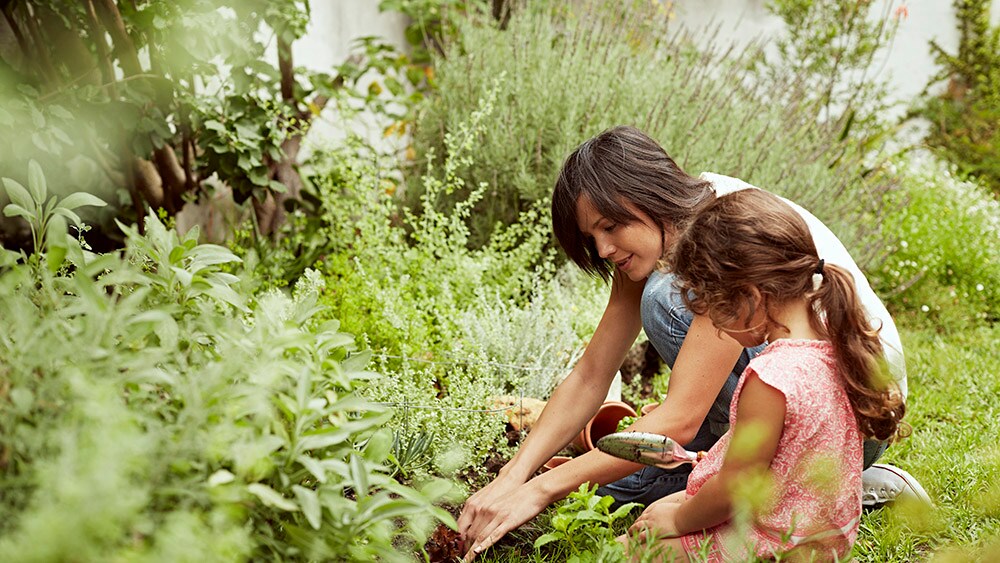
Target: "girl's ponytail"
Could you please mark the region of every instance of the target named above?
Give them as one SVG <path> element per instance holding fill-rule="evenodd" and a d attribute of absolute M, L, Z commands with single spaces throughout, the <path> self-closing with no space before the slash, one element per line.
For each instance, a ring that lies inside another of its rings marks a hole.
<path fill-rule="evenodd" d="M 836 362 L 861 432 L 868 437 L 883 440 L 907 435 L 910 427 L 901 422 L 905 409 L 902 397 L 888 371 L 877 329 L 872 328 L 857 294 L 852 274 L 844 268 L 820 262 L 813 278 L 814 290 L 808 295 L 814 313 L 811 317 L 813 328 L 826 336 L 833 345 Z"/>
<path fill-rule="evenodd" d="M 767 303 L 779 304 L 792 299 L 806 298 L 811 307 L 810 323 L 815 331 L 831 342 L 837 366 L 861 432 L 868 437 L 884 440 L 907 435 L 910 427 L 901 422 L 904 411 L 902 396 L 888 372 L 877 327 L 872 327 L 858 296 L 851 272 L 839 266 L 823 263 L 805 221 L 793 208 L 776 196 L 756 189 L 746 189 L 710 201 L 684 228 L 667 258 L 667 265 L 677 276 L 676 283 L 689 309 L 696 314 L 707 314 L 717 327 L 747 324 L 754 315 L 758 302 L 763 303 L 768 322 L 776 322 L 767 310 Z"/>

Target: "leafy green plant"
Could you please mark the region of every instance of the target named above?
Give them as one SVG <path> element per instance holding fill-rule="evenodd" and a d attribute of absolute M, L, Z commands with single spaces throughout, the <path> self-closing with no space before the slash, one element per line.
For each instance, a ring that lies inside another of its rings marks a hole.
<path fill-rule="evenodd" d="M 892 166 L 906 173 L 900 175 L 900 187 L 887 202 L 890 212 L 884 216 L 883 235 L 887 243 L 886 254 L 879 267 L 869 273 L 873 285 L 894 311 L 920 318 L 937 326 L 942 330 L 988 321 L 996 322 L 1000 314 L 1000 204 L 972 180 L 963 180 L 958 172 L 947 164 L 928 159 L 922 161 L 915 158 L 903 158 Z"/>
<path fill-rule="evenodd" d="M 430 462 L 430 448 L 434 439 L 434 433 L 421 431 L 410 433 L 404 431 L 394 431 L 391 452 L 388 459 L 393 466 L 395 471 L 404 478 L 409 478 L 414 471 L 425 468 Z"/>
<path fill-rule="evenodd" d="M 386 376 L 385 384 L 367 389 L 366 396 L 375 401 L 416 405 L 409 413 L 410 431 L 462 438 L 431 446 L 429 470 L 445 474 L 467 467 L 481 467 L 483 458 L 507 450 L 503 415 L 489 412 L 493 396 L 523 391 L 537 397 L 547 396 L 557 379 L 577 357 L 585 336 L 593 329 L 606 288 L 572 272 L 554 272 L 552 251 L 545 249 L 550 237 L 546 211 L 539 206 L 526 210 L 519 221 L 500 230 L 487 247 L 468 247 L 472 199 L 445 208 L 437 202 L 465 186 L 461 172 L 473 159 L 485 117 L 495 108 L 494 89 L 483 91 L 480 107 L 468 124 L 449 135 L 449 157 L 441 164 L 442 178 L 429 174 L 419 209 L 399 209 L 389 174 L 374 160 L 356 158 L 316 159 L 312 178 L 320 201 L 318 239 L 331 242 L 318 266 L 327 282 L 321 298 L 348 331 L 359 335 L 377 354 L 378 370 Z M 578 301 L 578 290 L 589 296 L 585 304 Z M 400 432 L 400 416 L 389 424 Z M 489 187 L 479 186 L 474 193 L 481 193 Z"/>
<path fill-rule="evenodd" d="M 629 517 L 634 509 L 641 507 L 639 503 L 628 503 L 611 512 L 610 508 L 614 501 L 613 496 L 596 496 L 597 487 L 585 483 L 576 491 L 572 493 L 559 505 L 550 521 L 553 531 L 542 535 L 535 540 L 534 545 L 536 549 L 555 543 L 564 549 L 564 560 L 581 562 L 598 561 L 626 561 L 624 544 L 615 541 L 617 534 L 612 525 Z"/>
<path fill-rule="evenodd" d="M 291 46 L 305 33 L 310 15 L 309 0 L 206 0 L 125 2 L 110 0 L 89 0 L 82 2 L 6 2 L 3 9 L 5 23 L 15 40 L 0 45 L 0 127 L 26 132 L 19 140 L 7 135 L 0 142 L 2 164 L 19 167 L 30 158 L 39 159 L 59 185 L 72 182 L 84 191 L 98 193 L 114 204 L 115 214 L 141 224 L 146 207 L 163 208 L 172 216 L 186 203 L 218 185 L 212 177 L 229 187 L 237 202 L 252 201 L 258 231 L 272 235 L 284 221 L 285 201 L 298 201 L 304 182 L 299 171 L 299 152 L 312 120 L 330 103 L 347 97 L 381 111 L 391 106 L 382 97 L 356 93 L 357 80 L 370 71 L 388 71 L 376 81 L 399 93 L 391 99 L 408 103 L 410 92 L 404 92 L 407 76 L 423 82 L 424 74 L 401 71 L 408 57 L 371 39 L 331 73 L 311 71 L 295 66 Z M 264 53 L 276 47 L 276 58 Z"/>
<path fill-rule="evenodd" d="M 442 480 L 428 480 L 418 489 L 402 486 L 390 476 L 391 434 L 381 429 L 391 414 L 358 393 L 377 375 L 366 370 L 371 355 L 356 352 L 353 337 L 341 331 L 337 320 L 318 318 L 321 277 L 308 272 L 290 295 L 279 291 L 247 295 L 236 277 L 221 270 L 239 259 L 222 247 L 196 244 L 196 233 L 180 237 L 149 214 L 145 234 L 126 228 L 126 247 L 122 252 L 85 256 L 71 268 L 54 271 L 17 263 L 0 272 L 0 316 L 15 320 L 0 336 L 0 511 L 0 556 L 4 561 L 130 559 L 173 561 L 207 557 L 213 560 L 407 560 L 405 547 L 421 543 L 436 520 L 455 526 L 452 516 L 432 504 L 452 487 Z"/>
<path fill-rule="evenodd" d="M 40 165 L 32 159 L 29 163 L 28 182 L 28 189 L 11 178 L 3 178 L 3 185 L 8 197 L 11 202 L 2 209 L 6 217 L 20 217 L 27 222 L 31 231 L 32 257 L 45 257 L 49 268 L 54 272 L 62 266 L 67 252 L 72 245 L 72 239 L 68 240 L 68 219 L 81 234 L 84 225 L 74 210 L 86 206 L 102 207 L 107 204 L 97 197 L 85 192 L 75 192 L 61 199 L 55 195 L 49 196 L 46 179 Z M 76 250 L 86 250 L 81 246 L 76 246 Z M 22 254 L 22 258 L 26 259 L 28 255 Z"/>

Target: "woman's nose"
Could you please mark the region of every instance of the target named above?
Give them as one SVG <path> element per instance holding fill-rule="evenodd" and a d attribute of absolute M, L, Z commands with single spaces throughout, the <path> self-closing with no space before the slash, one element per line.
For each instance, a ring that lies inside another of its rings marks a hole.
<path fill-rule="evenodd" d="M 595 245 L 598 251 L 599 257 L 606 259 L 610 257 L 614 253 L 615 249 L 613 244 L 605 238 L 602 237 L 595 239 Z"/>

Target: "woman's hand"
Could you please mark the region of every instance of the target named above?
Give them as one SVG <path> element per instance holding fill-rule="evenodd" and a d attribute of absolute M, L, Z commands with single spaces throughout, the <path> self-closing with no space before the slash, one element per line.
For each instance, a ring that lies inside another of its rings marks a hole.
<path fill-rule="evenodd" d="M 458 522 L 463 541 L 463 549 L 467 550 L 464 560 L 471 561 L 480 553 L 498 541 L 507 533 L 536 516 L 550 503 L 529 484 L 523 483 L 519 485 L 513 480 L 498 478 L 474 495 L 466 502 Z"/>
<path fill-rule="evenodd" d="M 661 499 L 649 505 L 636 520 L 630 528 L 630 533 L 638 533 L 639 539 L 645 541 L 648 532 L 654 534 L 656 538 L 667 538 L 682 535 L 676 525 L 676 513 L 684 501 L 684 494 L 682 490 L 679 495 L 675 494 Z"/>

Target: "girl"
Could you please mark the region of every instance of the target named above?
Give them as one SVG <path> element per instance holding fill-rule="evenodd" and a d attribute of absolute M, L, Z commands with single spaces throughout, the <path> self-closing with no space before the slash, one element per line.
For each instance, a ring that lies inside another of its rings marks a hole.
<path fill-rule="evenodd" d="M 536 477 L 535 471 L 574 437 L 602 404 L 616 372 L 641 329 L 671 370 L 669 390 L 661 405 L 637 421 L 630 430 L 667 434 L 691 450 L 707 450 L 728 430 L 730 403 L 741 373 L 762 347 L 748 348 L 716 330 L 708 316 L 691 313 L 672 284 L 674 276 L 657 266 L 678 235 L 678 229 L 693 216 L 696 210 L 718 197 L 753 187 L 736 179 L 707 173 L 695 178 L 682 170 L 653 139 L 633 127 L 614 127 L 581 144 L 565 161 L 553 191 L 552 212 L 553 228 L 564 251 L 579 267 L 612 282 L 609 302 L 587 349 L 568 377 L 558 386 L 522 447 L 491 483 L 469 498 L 458 521 L 469 559 L 585 482 L 605 484 L 598 492 L 612 495 L 619 501 L 649 504 L 672 493 L 685 490 L 690 466 L 669 470 L 640 466 L 594 450 Z M 906 387 L 901 345 L 893 321 L 843 245 L 820 221 L 800 207 L 792 207 L 804 219 L 825 262 L 846 268 L 854 278 L 856 296 L 881 336 L 885 358 L 905 398 Z M 884 501 L 903 488 L 899 481 L 868 480 L 873 468 L 865 472 L 865 496 Z M 865 468 L 884 452 L 885 443 L 865 441 Z M 725 231 L 706 234 L 726 238 Z"/>
<path fill-rule="evenodd" d="M 692 471 L 683 501 L 672 495 L 649 506 L 633 525 L 633 531 L 656 533 L 673 554 L 708 551 L 710 561 L 747 560 L 751 555 L 767 559 L 790 552 L 799 557 L 838 560 L 847 556 L 856 537 L 861 513 L 862 436 L 884 441 L 898 435 L 904 410 L 901 395 L 883 371 L 882 344 L 858 299 L 852 273 L 838 265 L 824 263 L 803 218 L 779 198 L 759 190 L 744 190 L 710 202 L 677 239 L 668 261 L 687 308 L 697 315 L 706 315 L 717 329 L 748 348 L 766 344 L 766 348 L 750 361 L 735 391 L 729 418 L 732 427 Z M 731 523 L 738 487 L 762 475 L 769 478 L 771 494 L 749 518 L 748 528 L 739 534 Z"/>

